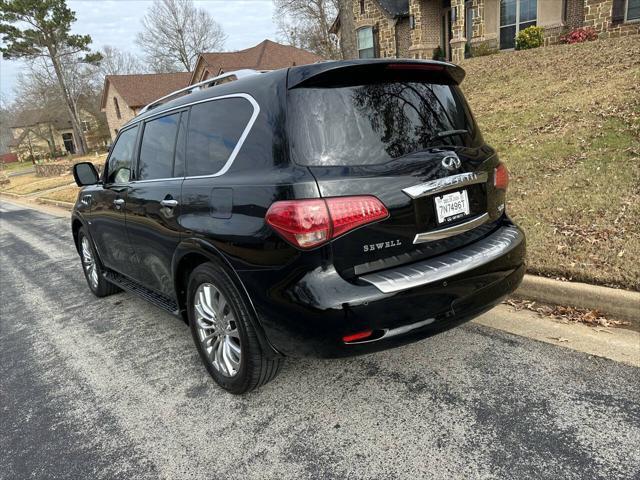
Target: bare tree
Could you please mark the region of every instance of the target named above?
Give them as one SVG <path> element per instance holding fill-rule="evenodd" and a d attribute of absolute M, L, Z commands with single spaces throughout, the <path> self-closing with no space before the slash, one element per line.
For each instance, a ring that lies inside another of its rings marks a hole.
<path fill-rule="evenodd" d="M 109 75 L 117 75 L 143 73 L 147 70 L 138 57 L 128 52 L 122 51 L 112 46 L 106 45 L 101 50 L 102 59 L 100 63 L 100 73 L 102 77 Z"/>
<path fill-rule="evenodd" d="M 336 59 L 341 58 L 341 53 L 335 36 L 330 33 L 331 26 L 337 15 L 339 6 L 339 0 L 274 0 L 275 10 L 274 18 L 278 27 L 280 37 L 286 42 L 294 46 L 306 49 L 328 59 Z"/>
<path fill-rule="evenodd" d="M 176 71 L 183 70 L 190 71 L 194 68 L 198 55 L 204 52 L 222 50 L 226 37 L 222 28 L 206 10 L 196 8 L 192 0 L 155 0 L 142 21 L 143 31 L 137 35 L 136 42 L 143 50 L 150 69 L 157 72 L 162 71 Z"/>
<path fill-rule="evenodd" d="M 102 119 L 97 107 L 102 86 L 103 77 L 99 66 L 84 63 L 78 55 L 64 55 L 61 61 L 62 70 L 68 98 L 64 99 L 57 84 L 56 74 L 50 62 L 43 59 L 36 59 L 29 62 L 25 71 L 19 75 L 16 87 L 16 99 L 13 106 L 21 110 L 30 110 L 37 106 L 38 110 L 42 112 L 42 122 L 29 127 L 30 131 L 48 144 L 52 157 L 56 154 L 52 128 L 50 120 L 54 118 L 69 118 L 66 106 L 70 103 L 82 126 L 81 112 L 89 112 L 96 121 L 100 130 Z M 99 131 L 98 136 L 103 134 Z"/>
<path fill-rule="evenodd" d="M 5 59 L 42 59 L 51 67 L 70 118 L 79 153 L 86 153 L 87 145 L 77 110 L 74 105 L 66 78 L 69 73 L 63 63 L 69 64 L 69 57 L 73 57 L 73 64 L 85 63 L 90 64 L 98 63 L 101 58 L 99 54 L 90 52 L 91 36 L 71 34 L 71 26 L 76 21 L 75 13 L 67 7 L 65 0 L 49 0 L 45 1 L 25 0 L 0 0 L 0 31 L 4 44 L 0 49 Z"/>

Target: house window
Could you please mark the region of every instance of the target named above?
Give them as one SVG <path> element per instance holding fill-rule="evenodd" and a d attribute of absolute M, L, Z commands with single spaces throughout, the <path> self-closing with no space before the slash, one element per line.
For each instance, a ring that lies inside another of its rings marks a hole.
<path fill-rule="evenodd" d="M 640 0 L 627 0 L 626 16 L 625 21 L 640 20 Z"/>
<path fill-rule="evenodd" d="M 357 33 L 358 55 L 359 58 L 375 58 L 373 27 L 366 27 L 358 30 Z"/>
<path fill-rule="evenodd" d="M 515 47 L 515 38 L 518 32 L 530 26 L 535 26 L 537 18 L 537 0 L 501 0 L 500 5 L 500 49 L 510 49 Z"/>
<path fill-rule="evenodd" d="M 360 0 L 359 2 L 360 10 L 360 14 L 365 14 L 365 0 Z"/>
<path fill-rule="evenodd" d="M 91 127 L 90 122 L 86 120 L 82 120 L 81 122 L 82 124 L 82 128 L 83 132 L 87 132 L 89 131 Z"/>
<path fill-rule="evenodd" d="M 121 119 L 121 114 L 118 101 L 116 97 L 113 97 L 114 106 L 116 111 L 117 118 L 120 119 Z"/>

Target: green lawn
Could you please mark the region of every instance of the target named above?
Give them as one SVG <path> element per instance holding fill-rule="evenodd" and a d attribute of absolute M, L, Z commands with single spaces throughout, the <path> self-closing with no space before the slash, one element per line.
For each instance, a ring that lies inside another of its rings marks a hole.
<path fill-rule="evenodd" d="M 640 290 L 640 96 L 640 35 L 631 37 L 602 40 L 576 45 L 564 45 L 519 52 L 512 52 L 467 60 L 463 65 L 468 74 L 463 87 L 487 141 L 496 148 L 512 174 L 507 210 L 527 232 L 529 272 L 549 276 Z"/>

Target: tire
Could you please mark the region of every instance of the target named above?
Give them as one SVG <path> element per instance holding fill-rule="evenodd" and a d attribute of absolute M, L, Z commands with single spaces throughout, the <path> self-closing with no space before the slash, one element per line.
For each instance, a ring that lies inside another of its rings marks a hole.
<path fill-rule="evenodd" d="M 227 273 L 220 265 L 209 262 L 198 266 L 190 275 L 187 290 L 189 324 L 197 350 L 209 374 L 220 387 L 234 394 L 242 394 L 258 388 L 275 378 L 283 363 L 284 358 L 267 356 L 263 351 L 252 322 L 254 319 L 248 304 Z"/>
<path fill-rule="evenodd" d="M 93 294 L 98 297 L 105 297 L 116 293 L 120 291 L 118 287 L 107 280 L 103 275 L 103 269 L 95 248 L 91 240 L 83 227 L 78 231 L 78 247 L 84 274 L 88 285 Z"/>

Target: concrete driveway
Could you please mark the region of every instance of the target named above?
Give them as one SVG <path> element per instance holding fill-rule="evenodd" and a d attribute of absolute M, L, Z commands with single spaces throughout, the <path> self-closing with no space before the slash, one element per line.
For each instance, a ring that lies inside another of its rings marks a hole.
<path fill-rule="evenodd" d="M 278 377 L 262 389 L 240 398 L 224 393 L 212 383 L 199 361 L 186 325 L 128 293 L 98 300 L 88 291 L 71 238 L 68 220 L 5 203 L 0 204 L 0 479 L 46 478 L 91 479 L 175 478 L 302 479 L 360 478 L 544 478 L 627 479 L 640 477 L 640 368 L 499 331 L 474 322 L 416 344 L 391 351 L 345 360 L 289 360 Z"/>

